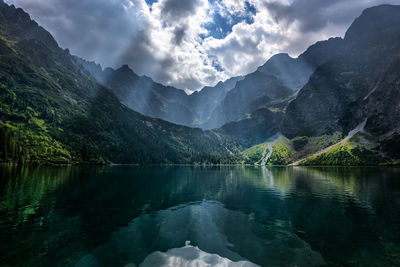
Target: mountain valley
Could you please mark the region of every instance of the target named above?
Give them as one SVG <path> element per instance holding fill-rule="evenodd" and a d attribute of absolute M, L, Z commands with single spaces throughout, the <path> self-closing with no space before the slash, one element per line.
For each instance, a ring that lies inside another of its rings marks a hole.
<path fill-rule="evenodd" d="M 50 33 L 36 23 L 22 9 L 0 2 L 0 148 L 0 161 L 4 163 L 45 164 L 239 164 L 366 165 L 391 165 L 400 163 L 400 6 L 382 5 L 366 9 L 351 25 L 343 38 L 332 38 L 314 44 L 295 59 L 287 54 L 277 54 L 253 72 L 243 76 L 233 77 L 212 87 L 206 87 L 191 94 L 177 88 L 156 83 L 149 77 L 137 75 L 127 64 L 117 69 L 107 68 L 70 54 L 69 50 L 60 48 Z"/>

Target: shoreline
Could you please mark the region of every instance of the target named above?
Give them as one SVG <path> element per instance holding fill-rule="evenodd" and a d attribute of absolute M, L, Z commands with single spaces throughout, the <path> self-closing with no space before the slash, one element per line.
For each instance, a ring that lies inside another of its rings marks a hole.
<path fill-rule="evenodd" d="M 400 167 L 400 163 L 396 162 L 392 164 L 388 163 L 384 163 L 376 165 L 295 165 L 291 164 L 283 165 L 273 165 L 251 164 L 188 164 L 181 164 L 177 163 L 165 164 L 160 163 L 142 164 L 133 163 L 131 164 L 118 164 L 114 163 L 108 164 L 87 164 L 83 163 L 75 164 L 30 164 L 8 163 L 0 163 L 0 166 L 21 167 L 103 167 L 126 166 L 135 166 L 139 167 L 156 166 L 167 167 L 171 166 L 191 167 L 295 167 L 293 168 L 300 167 Z"/>

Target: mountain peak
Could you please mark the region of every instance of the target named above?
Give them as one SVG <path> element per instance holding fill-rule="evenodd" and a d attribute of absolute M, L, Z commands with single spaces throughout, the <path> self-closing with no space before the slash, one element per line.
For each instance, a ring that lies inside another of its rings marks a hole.
<path fill-rule="evenodd" d="M 386 4 L 365 9 L 362 13 L 351 25 L 347 31 L 345 35 L 345 40 L 352 43 L 357 42 L 367 42 L 372 41 L 379 42 L 381 37 L 386 36 L 392 36 L 388 31 L 397 31 L 400 27 L 400 16 L 398 16 L 400 9 L 400 5 L 390 5 Z"/>
<path fill-rule="evenodd" d="M 277 62 L 287 61 L 294 58 L 292 58 L 286 53 L 279 53 L 272 56 L 262 65 L 257 68 L 257 71 L 264 72 L 266 68 L 267 70 L 269 65 L 279 63 Z"/>
<path fill-rule="evenodd" d="M 11 40 L 18 42 L 24 40 L 34 40 L 39 41 L 44 44 L 48 48 L 54 50 L 60 49 L 57 43 L 50 33 L 40 26 L 21 8 L 17 8 L 13 5 L 9 5 L 0 0 L 0 33 Z"/>
<path fill-rule="evenodd" d="M 288 53 L 279 53 L 274 55 L 269 59 L 272 60 L 279 59 L 283 59 L 292 58 Z"/>
<path fill-rule="evenodd" d="M 125 64 L 121 66 L 118 70 L 125 71 L 132 71 L 133 72 L 127 64 Z"/>
<path fill-rule="evenodd" d="M 137 76 L 130 67 L 126 64 L 123 65 L 119 68 L 115 71 L 117 72 L 125 75 L 132 75 Z"/>

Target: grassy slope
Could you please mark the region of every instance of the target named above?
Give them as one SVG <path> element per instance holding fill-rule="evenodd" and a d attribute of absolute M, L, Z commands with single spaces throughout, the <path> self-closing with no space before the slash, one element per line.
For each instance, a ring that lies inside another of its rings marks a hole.
<path fill-rule="evenodd" d="M 242 154 L 243 159 L 242 163 L 245 164 L 258 164 L 261 162 L 262 154 L 264 150 L 268 143 L 261 143 L 263 144 L 256 145 L 249 148 L 243 151 Z"/>
<path fill-rule="evenodd" d="M 357 134 L 349 140 L 341 144 L 339 144 L 331 148 L 323 154 L 305 159 L 300 165 L 336 165 L 347 166 L 370 165 L 376 165 L 382 162 L 382 160 L 375 149 L 369 145 L 365 144 L 361 139 L 363 139 L 362 134 Z"/>
<path fill-rule="evenodd" d="M 290 140 L 283 136 L 282 135 L 279 139 L 272 144 L 272 152 L 271 156 L 266 163 L 266 164 L 271 165 L 284 165 L 288 164 L 292 162 L 292 158 L 293 156 L 296 152 L 292 147 Z"/>
<path fill-rule="evenodd" d="M 292 157 L 296 152 L 293 148 L 290 140 L 282 136 L 279 139 L 272 143 L 272 152 L 271 156 L 266 163 L 268 165 L 283 165 L 288 164 L 292 162 Z M 256 145 L 249 148 L 242 152 L 243 159 L 244 159 L 243 163 L 250 164 L 260 164 L 262 159 L 262 154 L 264 150 L 268 143 L 261 143 L 263 144 Z M 266 153 L 267 155 L 269 151 L 267 149 Z"/>
<path fill-rule="evenodd" d="M 368 165 L 373 165 L 382 164 L 383 160 L 380 156 L 376 149 L 376 139 L 370 135 L 363 133 L 358 133 L 345 143 L 333 147 L 323 154 L 314 157 L 311 155 L 342 140 L 340 135 L 336 133 L 332 135 L 325 135 L 317 137 L 297 137 L 290 140 L 284 137 L 282 137 L 272 144 L 273 152 L 266 164 L 273 165 L 286 165 L 294 162 L 300 159 L 306 159 L 301 161 L 300 165 L 334 165 L 345 166 Z M 245 164 L 260 164 L 263 150 L 268 143 L 263 143 L 252 147 L 242 152 Z"/>

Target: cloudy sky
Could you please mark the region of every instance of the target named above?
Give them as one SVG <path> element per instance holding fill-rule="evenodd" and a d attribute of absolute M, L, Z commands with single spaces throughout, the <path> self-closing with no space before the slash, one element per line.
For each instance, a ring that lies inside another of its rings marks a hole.
<path fill-rule="evenodd" d="M 182 89 L 195 90 L 207 85 L 213 85 L 219 81 L 235 76 L 246 74 L 253 71 L 275 53 L 286 52 L 295 57 L 316 41 L 335 36 L 342 36 L 355 17 L 359 16 L 364 8 L 385 3 L 400 4 L 400 0 L 219 0 L 5 0 L 7 2 L 23 8 L 41 25 L 50 31 L 63 48 L 69 48 L 72 53 L 99 63 L 104 67 L 118 67 L 123 64 L 128 64 L 137 74 L 149 76 L 158 82 L 175 86 Z"/>

